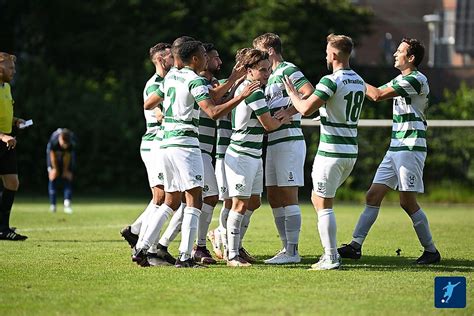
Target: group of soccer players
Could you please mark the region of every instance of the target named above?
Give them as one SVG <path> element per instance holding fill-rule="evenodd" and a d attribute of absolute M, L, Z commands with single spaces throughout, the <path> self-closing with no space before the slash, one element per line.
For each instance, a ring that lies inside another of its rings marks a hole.
<path fill-rule="evenodd" d="M 312 114 L 319 109 L 321 128 L 320 142 L 312 170 L 313 187 L 312 200 L 318 216 L 318 229 L 324 252 L 319 261 L 311 266 L 311 270 L 328 270 L 340 268 L 342 258 L 360 259 L 363 242 L 376 218 L 383 198 L 389 189 L 399 189 L 400 205 L 412 219 L 417 236 L 425 250 L 416 263 L 427 264 L 440 262 L 440 255 L 433 242 L 426 216 L 416 201 L 416 192 L 423 192 L 422 172 L 426 155 L 426 120 L 424 115 L 429 89 L 426 77 L 416 70 L 424 54 L 423 46 L 415 39 L 404 39 L 395 53 L 395 66 L 402 74 L 383 87 L 376 88 L 368 84 L 350 68 L 349 61 L 353 46 L 352 38 L 332 34 L 327 37 L 326 60 L 331 74 L 323 77 L 315 88 L 295 65 L 283 60 L 281 39 L 276 34 L 266 33 L 254 39 L 252 48 L 243 48 L 237 52 L 235 65 L 227 80 L 215 79 L 222 65 L 217 48 L 208 43 L 204 44 L 188 36 L 179 37 L 171 44 L 159 43 L 150 49 L 150 57 L 157 71 L 144 88 L 144 108 L 147 130 L 142 139 L 141 154 L 147 169 L 149 184 L 154 198 L 133 224 L 122 229 L 121 233 L 132 248 L 132 260 L 142 266 L 169 266 L 198 268 L 217 263 L 206 246 L 206 238 L 210 238 L 216 258 L 226 260 L 229 267 L 246 267 L 257 261 L 245 250 L 242 243 L 253 213 L 260 205 L 264 173 L 268 199 L 282 246 L 274 257 L 264 260 L 264 264 L 284 264 L 301 262 L 298 247 L 301 224 L 301 212 L 298 200 L 298 188 L 304 185 L 304 165 L 306 146 L 301 127 L 301 117 Z M 333 202 L 337 189 L 351 173 L 357 157 L 357 126 L 365 96 L 374 101 L 394 98 L 393 129 L 390 147 L 377 171 L 372 185 L 367 194 L 367 204 L 356 226 L 351 243 L 337 249 L 336 226 Z M 223 203 L 218 228 L 209 231 L 214 209 L 220 199 Z M 178 258 L 174 258 L 167 249 L 180 231 L 181 235 Z M 263 171 L 262 150 L 265 134 L 267 138 L 265 169 Z M 171 217 L 168 227 L 163 231 L 164 224 Z"/>

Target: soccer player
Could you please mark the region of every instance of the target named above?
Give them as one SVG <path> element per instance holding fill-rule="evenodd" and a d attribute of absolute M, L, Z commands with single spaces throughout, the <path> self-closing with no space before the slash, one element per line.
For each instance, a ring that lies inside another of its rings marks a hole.
<path fill-rule="evenodd" d="M 240 255 L 239 250 L 241 244 L 240 233 L 243 219 L 248 209 L 254 210 L 260 206 L 260 195 L 263 189 L 263 163 L 261 158 L 262 152 L 263 137 L 266 130 L 271 131 L 278 129 L 284 122 L 272 117 L 266 102 L 264 93 L 262 89 L 258 89 L 243 100 L 232 112 L 232 136 L 224 158 L 225 170 L 229 191 L 229 195 L 232 199 L 232 207 L 227 218 L 228 258 L 227 265 L 233 267 L 247 267 L 252 265 Z M 242 58 L 241 61 L 247 71 L 246 80 L 236 89 L 236 95 L 242 95 L 243 90 L 253 82 L 258 82 L 261 87 L 266 84 L 271 72 L 271 64 L 266 53 L 256 49 L 249 49 Z"/>
<path fill-rule="evenodd" d="M 201 153 L 199 147 L 198 132 L 199 108 L 207 113 L 212 120 L 226 114 L 241 101 L 257 88 L 258 84 L 250 85 L 243 94 L 223 104 L 216 106 L 212 100 L 205 80 L 197 74 L 207 68 L 207 55 L 200 41 L 189 41 L 182 44 L 178 50 L 178 54 L 185 67 L 164 80 L 163 90 L 159 89 L 158 94 L 159 98 L 164 100 L 163 108 L 165 116 L 164 121 L 164 136 L 161 146 L 164 171 L 165 202 L 149 216 L 149 226 L 142 239 L 137 243 L 135 257 L 138 263 L 146 261 L 146 254 L 152 243 L 157 237 L 165 221 L 179 206 L 181 202 L 181 192 L 184 192 L 186 201 L 181 228 L 182 239 L 179 249 L 180 253 L 175 266 L 186 268 L 200 267 L 192 258 L 191 253 L 197 230 L 202 202 L 203 172 L 203 165 Z"/>
<path fill-rule="evenodd" d="M 225 172 L 225 166 L 224 161 L 225 153 L 229 144 L 232 133 L 231 114 L 217 120 L 217 131 L 215 173 L 216 178 L 219 189 L 219 200 L 224 201 L 220 211 L 219 220 L 219 224 L 217 228 L 208 232 L 208 237 L 213 246 L 213 250 L 217 258 L 227 260 L 227 236 L 226 227 L 228 215 L 232 205 L 232 200 L 229 196 L 229 192 Z M 248 209 L 242 221 L 241 242 L 245 234 L 243 233 L 248 227 L 252 211 Z M 244 48 L 237 51 L 235 60 L 236 64 L 234 68 L 241 67 L 245 70 L 241 65 L 241 58 L 249 48 Z M 248 262 L 252 263 L 256 260 L 251 257 L 249 253 L 241 245 L 239 252 L 240 256 L 244 258 Z M 229 92 L 227 97 L 233 97 L 236 89 L 242 82 L 246 76 L 244 75 L 237 81 Z"/>
<path fill-rule="evenodd" d="M 268 201 L 272 208 L 274 219 L 282 244 L 282 248 L 274 257 L 263 261 L 268 264 L 299 263 L 301 259 L 298 253 L 298 244 L 301 227 L 301 211 L 298 200 L 298 186 L 304 186 L 304 165 L 306 154 L 306 146 L 301 127 L 301 116 L 291 104 L 291 100 L 286 93 L 283 81 L 284 76 L 288 76 L 304 100 L 313 93 L 314 88 L 299 69 L 293 64 L 284 60 L 282 54 L 282 44 L 279 36 L 273 33 L 266 33 L 254 39 L 253 46 L 258 49 L 267 52 L 272 66 L 272 72 L 265 90 L 265 95 L 272 115 L 280 110 L 285 109 L 291 117 L 291 122 L 268 134 L 268 145 L 266 154 L 265 177 Z"/>
<path fill-rule="evenodd" d="M 385 85 L 379 88 L 367 84 L 367 95 L 370 100 L 379 101 L 393 98 L 393 119 L 392 136 L 390 146 L 376 172 L 373 182 L 366 195 L 366 204 L 353 233 L 353 238 L 350 244 L 341 246 L 338 250 L 343 258 L 359 259 L 361 255 L 361 247 L 378 215 L 381 203 L 386 193 L 391 189 L 399 191 L 400 205 L 405 212 L 409 215 L 418 238 L 424 249 L 423 255 L 416 260 L 416 264 L 432 264 L 440 261 L 441 257 L 433 241 L 426 215 L 417 202 L 417 193 L 424 193 L 423 176 L 423 169 L 427 154 L 426 139 L 426 130 L 427 126 L 425 112 L 428 106 L 429 85 L 426 77 L 417 68 L 423 59 L 424 53 L 424 46 L 417 39 L 404 38 L 394 54 L 395 60 L 394 66 L 402 73 Z"/>
<path fill-rule="evenodd" d="M 336 221 L 333 206 L 336 190 L 347 178 L 350 174 L 356 161 L 358 151 L 357 138 L 357 127 L 366 91 L 365 84 L 362 78 L 354 71 L 350 69 L 349 60 L 353 46 L 352 38 L 342 35 L 330 34 L 327 38 L 326 57 L 328 69 L 333 73 L 325 76 L 319 81 L 313 94 L 306 100 L 301 99 L 297 91 L 288 77 L 286 76 L 284 81 L 286 89 L 295 108 L 304 115 L 310 115 L 318 109 L 321 117 L 321 125 L 320 140 L 317 153 L 314 160 L 312 174 L 313 185 L 312 200 L 318 216 L 318 229 L 324 252 L 319 261 L 311 266 L 311 270 L 328 270 L 340 268 L 340 258 L 337 252 L 336 231 Z"/>
<path fill-rule="evenodd" d="M 121 234 L 127 241 L 132 248 L 136 245 L 144 222 L 151 211 L 163 202 L 164 195 L 162 171 L 160 177 L 161 163 L 159 156 L 159 142 L 163 136 L 160 128 L 163 114 L 158 106 L 153 109 L 149 110 L 144 110 L 144 114 L 146 126 L 146 131 L 142 138 L 140 149 L 141 157 L 146 167 L 149 185 L 152 192 L 152 199 L 141 215 L 137 218 L 133 224 L 122 229 Z M 159 43 L 150 48 L 149 53 L 150 59 L 155 67 L 155 73 L 146 83 L 143 93 L 143 98 L 145 102 L 162 83 L 165 76 L 173 64 L 173 57 L 171 53 L 171 45 L 167 43 Z"/>
<path fill-rule="evenodd" d="M 51 212 L 56 212 L 56 186 L 59 179 L 61 179 L 64 187 L 64 212 L 71 215 L 73 211 L 71 206 L 73 173 L 75 165 L 75 150 L 76 142 L 74 134 L 69 129 L 63 128 L 59 128 L 52 133 L 48 142 L 46 150 L 46 156 L 48 176 L 48 189 Z"/>
<path fill-rule="evenodd" d="M 0 197 L 0 240 L 20 241 L 27 239 L 27 236 L 21 235 L 10 228 L 10 215 L 15 196 L 19 186 L 16 145 L 16 139 L 12 134 L 12 129 L 13 125 L 18 126 L 25 121 L 13 116 L 14 111 L 13 108 L 14 101 L 12 97 L 10 83 L 15 74 L 15 65 L 16 57 L 7 53 L 0 52 L 0 147 L 0 175 L 2 179 L 3 187 L 3 191 Z"/>

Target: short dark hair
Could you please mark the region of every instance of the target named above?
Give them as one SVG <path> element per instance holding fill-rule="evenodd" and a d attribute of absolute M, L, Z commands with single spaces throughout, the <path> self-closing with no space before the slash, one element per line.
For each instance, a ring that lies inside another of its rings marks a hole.
<path fill-rule="evenodd" d="M 199 41 L 189 41 L 181 44 L 178 49 L 178 53 L 177 53 L 179 57 L 184 63 L 188 63 L 191 61 L 191 57 L 196 55 L 198 53 L 199 49 L 202 45 L 203 44 Z"/>
<path fill-rule="evenodd" d="M 425 49 L 422 43 L 416 39 L 410 38 L 403 38 L 401 43 L 405 43 L 409 45 L 408 49 L 407 50 L 407 57 L 410 56 L 414 56 L 414 59 L 415 58 L 413 63 L 415 67 L 419 67 L 417 66 L 422 62 L 424 55 Z"/>
<path fill-rule="evenodd" d="M 4 52 L 0 52 L 0 62 L 10 61 L 14 63 L 16 62 L 16 56 L 14 55 L 9 54 Z"/>
<path fill-rule="evenodd" d="M 214 45 L 213 43 L 204 43 L 202 44 L 206 52 L 210 52 L 214 50 L 217 50 Z"/>
<path fill-rule="evenodd" d="M 169 48 L 170 50 L 171 48 L 171 44 L 167 43 L 158 43 L 149 49 L 149 55 L 151 60 L 153 60 L 153 58 L 157 52 L 158 53 L 164 51 Z"/>
<path fill-rule="evenodd" d="M 282 52 L 282 45 L 280 37 L 276 34 L 272 33 L 266 33 L 264 34 L 259 36 L 253 40 L 253 45 L 254 47 L 262 45 L 265 49 L 271 48 L 270 47 L 274 49 L 277 54 L 281 54 Z"/>
<path fill-rule="evenodd" d="M 178 53 L 179 47 L 184 43 L 190 41 L 194 41 L 196 40 L 192 37 L 188 36 L 181 36 L 174 40 L 171 49 L 173 55 L 177 55 Z"/>

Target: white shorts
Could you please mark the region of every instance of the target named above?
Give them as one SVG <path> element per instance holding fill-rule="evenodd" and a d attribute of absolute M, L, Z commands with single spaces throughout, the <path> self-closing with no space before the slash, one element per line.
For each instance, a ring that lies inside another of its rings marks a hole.
<path fill-rule="evenodd" d="M 203 162 L 200 149 L 199 148 L 169 147 L 164 149 L 161 149 L 162 155 L 164 179 L 164 188 L 165 192 L 183 192 L 196 187 L 203 187 Z"/>
<path fill-rule="evenodd" d="M 212 164 L 212 158 L 209 154 L 202 153 L 204 176 L 204 184 L 203 188 L 202 195 L 203 198 L 211 196 L 217 196 L 218 194 L 218 187 L 215 174 L 214 168 Z"/>
<path fill-rule="evenodd" d="M 312 172 L 313 188 L 313 192 L 317 195 L 324 198 L 334 198 L 337 190 L 342 183 L 348 178 L 356 162 L 356 158 L 335 158 L 316 155 L 314 160 Z"/>
<path fill-rule="evenodd" d="M 261 158 L 256 158 L 236 153 L 229 149 L 225 153 L 225 172 L 229 189 L 229 197 L 237 197 L 248 198 L 252 195 L 260 195 L 263 190 L 263 163 Z"/>
<path fill-rule="evenodd" d="M 265 170 L 265 186 L 272 186 L 285 187 L 292 186 L 304 186 L 304 166 L 306 154 L 306 145 L 304 140 L 295 140 L 286 142 L 278 143 L 267 147 Z"/>
<path fill-rule="evenodd" d="M 398 151 L 400 152 L 387 151 L 387 152 L 379 166 L 374 177 L 373 183 L 383 184 L 386 185 L 394 190 L 403 191 L 424 193 L 423 172 L 426 156 L 426 152 L 410 151 Z"/>
<path fill-rule="evenodd" d="M 219 191 L 219 200 L 223 201 L 230 198 L 229 195 L 228 186 L 225 171 L 225 166 L 224 159 L 216 159 L 215 170 L 215 174 L 218 187 Z"/>
<path fill-rule="evenodd" d="M 140 154 L 146 168 L 149 185 L 150 187 L 154 187 L 159 185 L 163 185 L 163 172 L 162 167 L 161 154 L 158 141 L 144 141 L 142 140 L 140 148 Z"/>

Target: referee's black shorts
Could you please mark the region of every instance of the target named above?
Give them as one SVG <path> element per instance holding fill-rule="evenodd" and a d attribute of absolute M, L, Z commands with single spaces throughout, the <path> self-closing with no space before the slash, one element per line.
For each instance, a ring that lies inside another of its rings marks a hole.
<path fill-rule="evenodd" d="M 2 141 L 0 141 L 0 175 L 13 174 L 18 174 L 17 159 L 17 154 L 16 147 L 12 149 L 8 149 L 6 143 Z"/>

